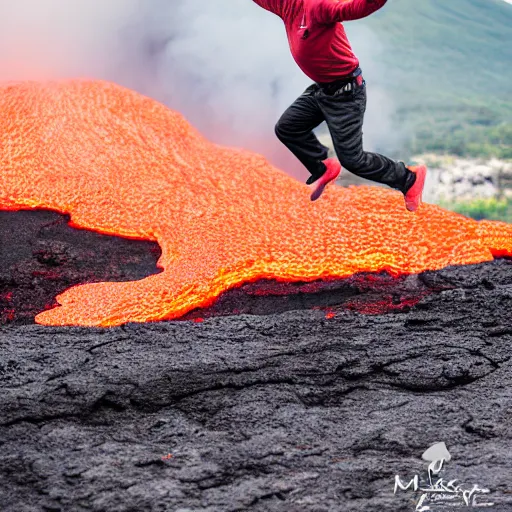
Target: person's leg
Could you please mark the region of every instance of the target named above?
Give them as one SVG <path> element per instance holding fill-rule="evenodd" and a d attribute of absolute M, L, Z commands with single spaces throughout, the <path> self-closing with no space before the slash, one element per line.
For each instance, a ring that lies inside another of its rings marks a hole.
<path fill-rule="evenodd" d="M 305 90 L 303 94 L 285 111 L 275 126 L 275 133 L 279 140 L 293 153 L 312 175 L 308 182 L 311 182 L 319 177 L 324 173 L 326 168 L 322 161 L 328 158 L 328 148 L 322 145 L 312 131 L 325 120 L 322 112 L 317 103 L 314 93 L 317 88 L 315 83 Z"/>
<path fill-rule="evenodd" d="M 324 114 L 333 142 L 334 148 L 342 166 L 349 171 L 363 178 L 384 184 L 401 191 L 405 194 L 410 187 L 414 184 L 415 176 L 402 162 L 397 162 L 383 155 L 363 151 L 363 123 L 366 106 L 366 86 L 362 85 L 347 93 L 334 94 L 330 96 L 321 91 L 317 95 L 317 101 Z"/>

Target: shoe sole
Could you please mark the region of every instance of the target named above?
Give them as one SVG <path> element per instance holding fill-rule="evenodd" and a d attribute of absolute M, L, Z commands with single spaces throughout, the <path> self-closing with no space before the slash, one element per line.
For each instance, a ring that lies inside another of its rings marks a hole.
<path fill-rule="evenodd" d="M 341 168 L 336 174 L 332 176 L 325 180 L 321 181 L 311 195 L 311 201 L 315 201 L 319 199 L 323 193 L 327 185 L 338 178 L 341 172 Z M 320 181 L 323 177 L 323 175 L 320 179 Z"/>
<path fill-rule="evenodd" d="M 414 184 L 413 187 L 417 185 L 417 183 L 420 185 L 420 190 L 418 202 L 413 204 L 406 202 L 406 207 L 408 211 L 413 212 L 417 210 L 422 203 L 422 197 L 426 178 L 427 170 L 425 167 L 421 171 L 417 171 L 417 180 L 421 180 L 420 181 Z"/>

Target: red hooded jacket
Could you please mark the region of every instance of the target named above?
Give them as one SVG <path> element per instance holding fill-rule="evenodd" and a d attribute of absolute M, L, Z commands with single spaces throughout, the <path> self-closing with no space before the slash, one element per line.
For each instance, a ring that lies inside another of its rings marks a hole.
<path fill-rule="evenodd" d="M 292 55 L 303 72 L 314 81 L 320 83 L 330 82 L 350 74 L 359 66 L 359 62 L 352 50 L 343 26 L 340 22 L 363 18 L 383 7 L 387 0 L 252 0 L 260 6 L 282 18 L 284 22 Z"/>

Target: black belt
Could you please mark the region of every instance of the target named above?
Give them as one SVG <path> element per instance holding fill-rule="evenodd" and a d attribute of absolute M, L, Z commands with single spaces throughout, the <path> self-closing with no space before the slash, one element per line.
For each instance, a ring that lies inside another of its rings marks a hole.
<path fill-rule="evenodd" d="M 351 74 L 346 76 L 327 83 L 316 83 L 322 90 L 326 95 L 331 95 L 342 88 L 346 87 L 348 91 L 352 90 L 352 87 L 356 88 L 358 86 L 356 78 L 362 74 L 362 70 L 358 66 Z"/>

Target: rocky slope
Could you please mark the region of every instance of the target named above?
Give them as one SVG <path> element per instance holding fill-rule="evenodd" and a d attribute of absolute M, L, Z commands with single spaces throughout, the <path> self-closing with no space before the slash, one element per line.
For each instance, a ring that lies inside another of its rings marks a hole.
<path fill-rule="evenodd" d="M 476 199 L 505 198 L 512 199 L 512 162 L 498 159 L 475 159 L 433 155 L 427 155 L 414 156 L 414 161 L 427 164 L 430 170 L 430 181 L 427 193 L 429 202 L 438 203 L 442 201 L 454 202 L 461 201 L 470 201 Z"/>

